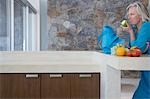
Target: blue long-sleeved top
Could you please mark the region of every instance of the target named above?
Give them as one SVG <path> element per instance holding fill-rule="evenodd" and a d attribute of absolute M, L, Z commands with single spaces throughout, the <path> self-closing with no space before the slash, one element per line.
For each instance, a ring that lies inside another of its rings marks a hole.
<path fill-rule="evenodd" d="M 144 22 L 141 27 L 139 31 L 136 33 L 135 32 L 135 37 L 136 39 L 135 40 L 130 42 L 131 47 L 132 46 L 136 46 L 140 48 L 143 53 L 146 47 L 146 42 L 150 42 L 150 22 Z"/>
<path fill-rule="evenodd" d="M 141 74 L 141 79 L 139 83 L 139 85 L 134 94 L 132 99 L 150 99 L 150 71 L 146 70 L 148 71 L 144 70 L 146 71 L 142 71 Z M 150 22 L 144 22 L 141 27 L 139 31 L 137 32 L 135 36 L 136 38 L 135 40 L 130 42 L 130 45 L 133 46 L 138 46 L 142 51 L 143 53 L 146 47 L 146 42 L 150 42 Z M 149 52 L 150 48 L 147 52 L 147 54 L 150 54 L 150 50 Z"/>

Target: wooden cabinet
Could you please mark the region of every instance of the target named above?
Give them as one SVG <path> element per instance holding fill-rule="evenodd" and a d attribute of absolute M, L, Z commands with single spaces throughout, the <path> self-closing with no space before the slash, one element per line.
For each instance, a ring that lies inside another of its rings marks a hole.
<path fill-rule="evenodd" d="M 98 74 L 76 74 L 72 76 L 75 76 L 71 78 L 71 99 L 100 99 L 100 75 Z"/>
<path fill-rule="evenodd" d="M 40 79 L 37 74 L 28 75 L 24 74 L 0 74 L 0 99 L 39 99 L 40 95 Z"/>
<path fill-rule="evenodd" d="M 66 74 L 42 74 L 41 77 L 41 99 L 70 99 L 70 75 Z"/>
<path fill-rule="evenodd" d="M 41 95 L 42 99 L 100 99 L 100 74 L 42 74 L 41 79 Z"/>
<path fill-rule="evenodd" d="M 100 74 L 98 73 L 96 74 L 0 74 L 0 99 L 100 99 Z"/>

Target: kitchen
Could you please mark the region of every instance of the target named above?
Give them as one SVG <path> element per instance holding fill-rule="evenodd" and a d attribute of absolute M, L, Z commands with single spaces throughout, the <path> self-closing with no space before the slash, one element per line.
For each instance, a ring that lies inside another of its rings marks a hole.
<path fill-rule="evenodd" d="M 20 8 L 20 13 L 16 12 L 19 16 L 18 17 L 14 15 L 16 13 L 10 13 L 15 16 L 6 21 L 10 21 L 10 28 L 6 23 L 7 29 L 5 30 L 10 29 L 10 34 L 8 31 L 7 33 L 12 35 L 8 35 L 2 34 L 1 36 L 7 39 L 0 42 L 7 42 L 2 45 L 1 51 L 2 49 L 0 60 L 1 58 L 0 71 L 2 73 L 24 73 L 28 76 L 41 78 L 39 80 L 43 77 L 42 73 L 50 73 L 54 74 L 59 73 L 75 74 L 87 74 L 85 75 L 79 75 L 85 77 L 91 77 L 90 73 L 94 73 L 92 77 L 98 77 L 99 84 L 96 85 L 101 87 L 96 91 L 101 93 L 97 95 L 104 99 L 109 99 L 113 96 L 115 98 L 119 97 L 117 92 L 111 91 L 115 93 L 109 93 L 110 84 L 107 84 L 107 79 L 105 69 L 107 70 L 106 65 L 113 63 L 116 64 L 112 66 L 118 66 L 117 63 L 120 64 L 117 58 L 113 56 L 109 56 L 101 54 L 97 46 L 96 39 L 97 36 L 100 31 L 100 29 L 104 23 L 111 23 L 115 27 L 117 27 L 119 20 L 115 22 L 118 17 L 121 18 L 121 13 L 123 16 L 122 8 L 117 7 L 123 1 L 118 1 L 118 4 L 115 9 L 109 8 L 112 2 L 110 5 L 109 1 L 101 1 L 95 0 L 93 1 L 89 0 L 81 2 L 78 0 L 73 1 L 67 0 L 57 1 L 59 0 L 42 0 L 38 2 L 37 0 L 28 0 L 28 2 L 23 2 L 26 4 L 25 11 L 30 13 L 23 15 Z M 124 67 L 118 69 L 121 70 L 138 70 L 145 69 L 149 70 L 149 67 L 140 68 L 141 63 L 136 68 Z M 142 62 L 144 66 L 149 66 L 149 58 L 141 58 Z M 25 22 L 16 18 L 20 17 L 24 18 L 26 15 L 27 19 Z M 17 22 L 14 27 L 12 19 L 14 20 L 23 22 L 20 24 Z M 23 34 L 17 34 L 17 31 L 21 31 Z M 61 77 L 61 75 L 51 75 L 57 77 Z M 108 8 L 104 8 L 106 12 L 103 11 L 104 7 L 102 6 L 107 6 Z M 16 10 L 21 7 L 17 5 Z M 133 59 L 135 64 L 137 65 L 136 60 Z M 18 5 L 18 0 L 14 0 Z M 128 64 L 128 66 L 132 66 L 134 64 Z M 138 78 L 134 74 L 133 78 Z M 37 94 L 38 95 L 42 94 L 39 91 Z M 23 25 L 22 27 L 18 27 L 18 25 Z M 38 82 L 36 86 L 40 86 Z M 116 87 L 120 85 L 116 83 Z M 118 9 L 116 13 L 115 11 L 116 8 Z M 106 59 L 109 62 L 106 64 Z M 124 72 L 122 75 L 126 76 Z M 120 76 L 120 72 L 115 72 L 118 73 Z M 34 12 L 31 15 L 30 12 Z M 17 37 L 14 38 L 15 34 Z M 20 39 L 16 38 L 23 37 Z M 11 6 L 13 9 L 13 4 Z M 102 19 L 105 17 L 107 19 Z M 30 76 L 26 74 L 31 74 Z M 124 59 L 127 61 L 127 58 Z M 88 91 L 91 93 L 91 90 Z M 132 76 L 132 72 L 130 75 Z M 108 78 L 112 76 L 110 75 Z M 99 85 L 101 82 L 101 86 Z M 23 0 L 21 1 L 27 1 Z M 117 15 L 114 14 L 117 13 Z"/>

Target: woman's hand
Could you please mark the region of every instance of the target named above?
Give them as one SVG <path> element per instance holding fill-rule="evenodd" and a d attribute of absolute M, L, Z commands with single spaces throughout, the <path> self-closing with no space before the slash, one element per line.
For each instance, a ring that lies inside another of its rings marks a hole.
<path fill-rule="evenodd" d="M 135 40 L 135 35 L 130 25 L 127 23 L 127 27 L 120 27 L 123 29 L 121 30 L 130 34 L 130 39 L 131 41 Z"/>
<path fill-rule="evenodd" d="M 129 33 L 133 32 L 131 27 L 128 23 L 127 21 L 126 23 L 126 27 L 122 26 L 121 25 L 122 31 Z"/>
<path fill-rule="evenodd" d="M 121 27 L 123 32 L 127 32 L 130 33 L 131 29 L 128 27 Z"/>

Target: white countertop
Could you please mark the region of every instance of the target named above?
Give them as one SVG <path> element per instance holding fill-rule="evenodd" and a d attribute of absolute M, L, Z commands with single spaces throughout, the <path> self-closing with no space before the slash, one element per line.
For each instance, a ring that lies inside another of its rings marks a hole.
<path fill-rule="evenodd" d="M 122 56 L 124 57 L 120 56 L 106 55 L 107 59 L 108 59 L 107 64 L 108 65 L 116 69 L 123 70 L 150 70 L 150 56 L 146 55 L 142 55 L 141 57 L 132 57 Z"/>
<path fill-rule="evenodd" d="M 102 60 L 99 60 L 97 52 L 89 51 L 41 51 L 39 52 L 1 52 L 0 55 L 0 73 L 50 73 L 48 72 L 53 73 L 59 72 L 63 73 L 78 72 L 98 72 L 101 70 L 101 66 L 99 66 L 101 62 L 100 61 Z"/>
<path fill-rule="evenodd" d="M 30 52 L 11 52 L 3 51 L 5 52 L 0 52 L 0 73 L 57 73 L 61 72 L 61 73 L 80 72 L 99 72 L 108 65 L 116 69 L 123 70 L 150 70 L 150 57 L 146 56 L 138 57 L 121 57 L 109 55 L 104 54 L 99 52 L 93 51 L 50 51 Z"/>

